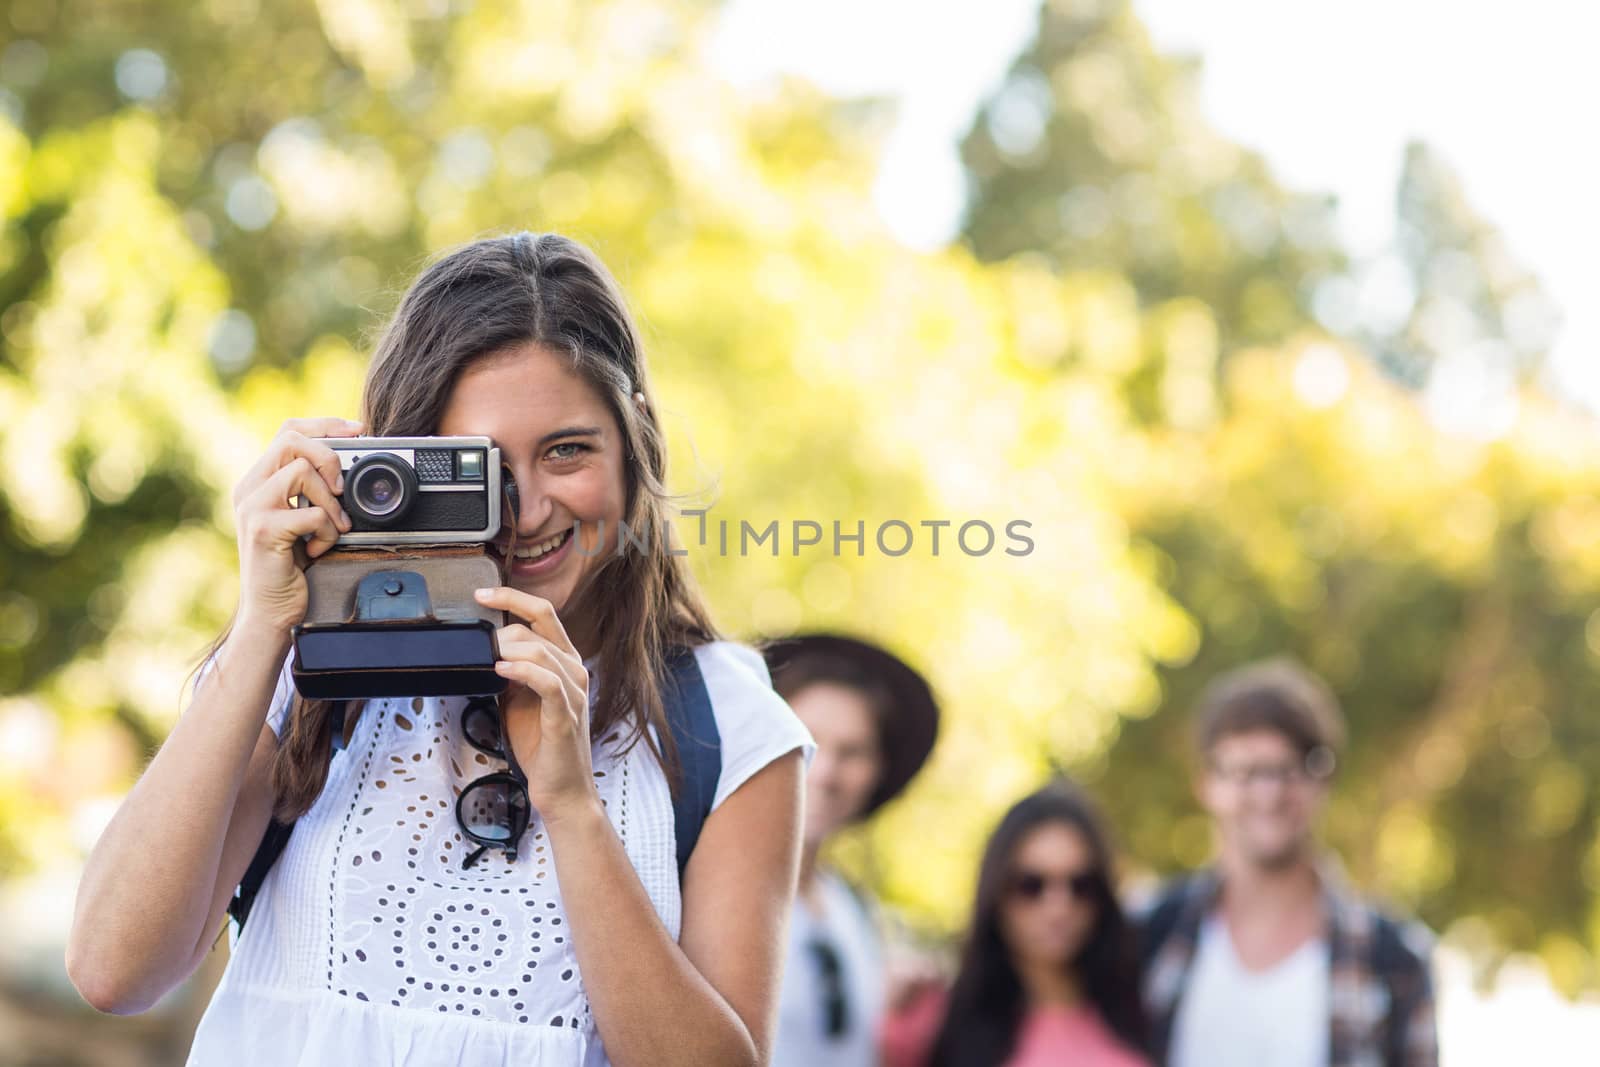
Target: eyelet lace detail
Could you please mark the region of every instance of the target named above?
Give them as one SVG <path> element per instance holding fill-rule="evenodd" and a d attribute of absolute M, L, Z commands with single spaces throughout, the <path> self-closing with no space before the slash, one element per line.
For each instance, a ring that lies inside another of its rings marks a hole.
<path fill-rule="evenodd" d="M 593 1025 L 557 888 L 551 846 L 535 811 L 516 861 L 508 861 L 503 850 L 489 849 L 470 870 L 461 867 L 470 846 L 456 824 L 454 803 L 467 783 L 505 765 L 476 750 L 459 733 L 462 698 L 375 701 L 377 714 L 359 758 L 329 869 L 327 988 L 355 1000 L 431 1012 L 579 1029 Z M 616 755 L 611 736 L 595 746 L 594 775 L 602 800 L 626 848 L 631 764 L 637 749 Z"/>

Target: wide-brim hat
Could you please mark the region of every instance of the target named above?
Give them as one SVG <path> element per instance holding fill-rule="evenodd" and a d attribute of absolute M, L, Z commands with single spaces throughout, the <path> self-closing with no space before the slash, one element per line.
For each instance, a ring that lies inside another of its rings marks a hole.
<path fill-rule="evenodd" d="M 937 737 L 939 717 L 938 704 L 927 681 L 903 660 L 877 645 L 850 636 L 828 633 L 806 633 L 764 642 L 762 648 L 775 688 L 783 689 L 789 668 L 800 663 L 837 662 L 880 683 L 888 692 L 889 700 L 878 719 L 882 772 L 874 792 L 857 818 L 865 818 L 903 791 L 928 758 Z M 825 680 L 825 669 L 814 680 Z M 808 669 L 804 673 L 809 680 L 814 672 Z"/>

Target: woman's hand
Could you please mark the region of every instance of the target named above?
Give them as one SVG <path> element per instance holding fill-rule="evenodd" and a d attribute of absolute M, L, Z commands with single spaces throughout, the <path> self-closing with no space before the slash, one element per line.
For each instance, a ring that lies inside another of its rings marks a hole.
<path fill-rule="evenodd" d="M 241 573 L 239 622 L 284 632 L 302 621 L 309 601 L 303 558 L 314 558 L 331 548 L 351 524 L 336 497 L 344 487 L 338 455 L 316 438 L 358 436 L 362 424 L 338 418 L 288 420 L 262 456 L 237 484 L 233 494 Z M 311 506 L 296 508 L 291 499 L 303 495 Z M 302 537 L 311 537 L 302 549 Z"/>
<path fill-rule="evenodd" d="M 495 669 L 512 684 L 501 700 L 507 738 L 517 762 L 527 777 L 530 803 L 548 823 L 568 815 L 599 809 L 599 798 L 592 774 L 587 670 L 548 600 L 507 586 L 478 591 L 479 603 L 508 612 L 526 621 L 507 625 L 497 632 L 501 658 Z"/>

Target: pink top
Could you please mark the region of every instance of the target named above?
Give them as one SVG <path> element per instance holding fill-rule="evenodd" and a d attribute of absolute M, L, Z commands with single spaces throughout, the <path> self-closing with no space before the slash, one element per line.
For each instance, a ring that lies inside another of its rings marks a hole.
<path fill-rule="evenodd" d="M 1056 1067 L 1065 1063 L 1078 1067 L 1148 1067 L 1148 1061 L 1124 1045 L 1109 1029 L 1091 1005 L 1081 1004 L 1070 1007 L 1047 1007 L 1031 1010 L 1024 1018 L 1014 1051 L 1004 1067 Z M 900 1012 L 889 1016 L 883 1023 L 881 1038 L 885 1067 L 921 1067 L 926 1063 L 944 1016 L 947 994 L 941 991 L 924 995 Z"/>

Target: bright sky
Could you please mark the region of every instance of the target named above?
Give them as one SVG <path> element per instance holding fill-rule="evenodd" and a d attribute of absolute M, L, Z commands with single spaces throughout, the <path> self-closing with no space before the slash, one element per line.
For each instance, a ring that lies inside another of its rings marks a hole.
<path fill-rule="evenodd" d="M 1290 187 L 1336 194 L 1347 244 L 1360 256 L 1376 255 L 1391 236 L 1394 190 L 1404 144 L 1414 136 L 1428 141 L 1459 170 L 1475 208 L 1501 228 L 1515 257 L 1537 273 L 1565 315 L 1552 366 L 1564 385 L 1600 411 L 1600 305 L 1589 297 L 1600 248 L 1600 139 L 1595 138 L 1594 104 L 1600 101 L 1600 65 L 1591 60 L 1600 7 L 1570 0 L 1523 0 L 1515 9 L 1482 0 L 1348 0 L 1336 5 L 1298 0 L 1134 0 L 1160 49 L 1198 53 L 1204 59 L 1201 100 L 1219 130 L 1262 153 Z M 886 223 L 907 244 L 930 249 L 948 239 L 956 227 L 964 188 L 955 147 L 983 96 L 992 89 L 1033 31 L 1039 0 L 810 0 L 731 0 L 713 60 L 732 81 L 748 85 L 780 71 L 797 73 L 838 94 L 887 94 L 899 99 L 900 121 L 887 147 L 875 195 Z"/>

